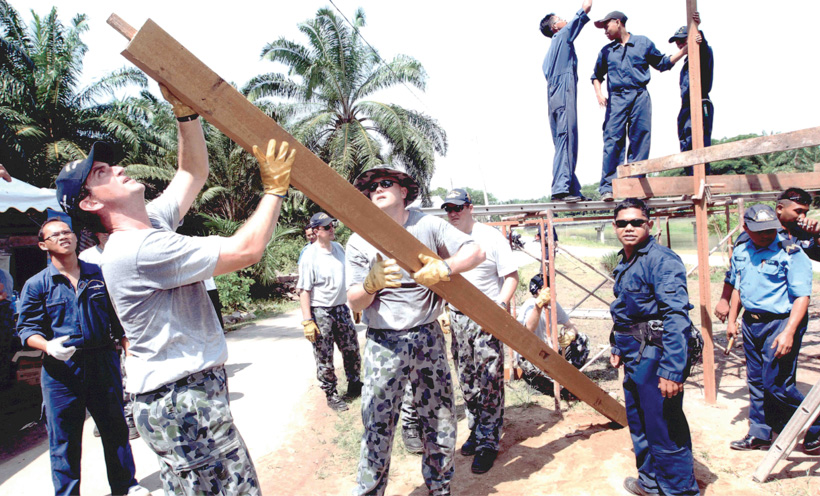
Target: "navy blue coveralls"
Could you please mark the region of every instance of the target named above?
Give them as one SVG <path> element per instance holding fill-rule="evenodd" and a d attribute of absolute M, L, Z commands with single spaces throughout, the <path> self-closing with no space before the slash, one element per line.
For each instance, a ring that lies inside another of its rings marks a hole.
<path fill-rule="evenodd" d="M 749 435 L 764 440 L 772 440 L 772 431 L 780 432 L 805 397 L 796 387 L 797 360 L 809 317 L 805 315 L 795 333 L 791 351 L 785 356 L 775 358 L 775 350 L 771 347 L 774 340 L 786 328 L 794 300 L 800 297 L 811 295 L 812 277 L 811 263 L 808 257 L 799 247 L 779 234 L 777 239 L 770 246 L 758 247 L 750 240 L 737 246 L 733 251 L 730 271 L 725 281 L 740 291 L 741 302 L 745 310 L 742 321 L 742 329 L 747 369 L 747 381 L 750 394 Z M 820 437 L 820 419 L 818 419 L 805 436 L 806 441 L 812 441 Z"/>
<path fill-rule="evenodd" d="M 604 144 L 602 174 L 599 190 L 601 194 L 612 192 L 612 179 L 616 177 L 617 166 L 624 163 L 624 151 L 627 134 L 629 138 L 627 163 L 648 159 L 651 141 L 651 100 L 646 87 L 650 79 L 649 66 L 661 72 L 669 70 L 673 67 L 670 57 L 662 54 L 647 37 L 630 34 L 629 40 L 624 46 L 616 40 L 604 47 L 599 53 L 591 80 L 603 81 L 606 76 L 608 99 L 605 120 L 603 126 L 603 138 Z"/>
<path fill-rule="evenodd" d="M 87 408 L 98 427 L 103 445 L 108 479 L 112 494 L 124 494 L 136 484 L 134 462 L 128 436 L 128 430 L 123 411 L 123 395 L 119 356 L 112 340 L 122 338 L 123 332 L 113 312 L 100 268 L 96 265 L 79 261 L 81 271 L 76 293 L 70 281 L 51 265 L 28 280 L 23 288 L 18 326 L 18 332 L 23 343 L 33 335 L 40 335 L 49 340 L 64 336 L 71 336 L 64 344 L 78 349 L 66 362 L 44 355 L 41 380 L 47 424 L 53 481 L 56 495 L 79 494 L 82 432 Z"/>
<path fill-rule="evenodd" d="M 690 430 L 682 408 L 683 392 L 672 398 L 664 398 L 658 388 L 660 377 L 683 383 L 689 372 L 687 340 L 691 323 L 688 314 L 690 307 L 684 266 L 680 258 L 671 250 L 658 244 L 650 237 L 645 244 L 636 251 L 630 260 L 626 260 L 621 249 L 621 260 L 613 273 L 615 299 L 610 308 L 615 327 L 615 333 L 612 354 L 619 355 L 625 368 L 624 389 L 627 416 L 641 485 L 647 492 L 671 495 L 700 495 L 694 473 Z M 663 322 L 662 348 L 647 344 L 641 353 L 641 343 L 635 337 L 617 332 L 634 324 L 658 319 Z"/>
<path fill-rule="evenodd" d="M 553 165 L 552 195 L 567 194 L 575 196 L 581 196 L 580 184 L 575 173 L 578 150 L 577 85 L 577 57 L 575 51 L 574 42 L 589 18 L 584 10 L 580 9 L 564 28 L 553 35 L 551 44 L 543 63 L 543 71 L 548 84 L 548 103 L 550 115 L 550 125 L 555 151 Z"/>
<path fill-rule="evenodd" d="M 702 39 L 699 51 L 701 78 L 701 92 L 703 109 L 704 141 L 704 147 L 711 146 L 711 135 L 713 126 L 714 108 L 709 96 L 712 87 L 714 63 L 712 50 L 701 30 Z M 681 152 L 692 150 L 691 114 L 689 84 L 689 59 L 687 55 L 680 77 L 681 101 L 681 109 L 678 115 L 677 126 Z M 685 171 L 687 175 L 692 175 L 693 167 L 686 167 Z M 706 163 L 706 175 L 710 174 L 710 165 Z"/>

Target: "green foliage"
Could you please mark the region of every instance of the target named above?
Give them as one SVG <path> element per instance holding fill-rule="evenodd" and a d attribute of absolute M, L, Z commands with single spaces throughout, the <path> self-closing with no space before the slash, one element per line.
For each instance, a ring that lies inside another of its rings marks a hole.
<path fill-rule="evenodd" d="M 232 313 L 236 311 L 246 311 L 251 302 L 250 292 L 250 288 L 254 281 L 248 277 L 244 277 L 236 272 L 220 275 L 214 278 L 219 293 L 220 301 L 224 308 L 224 313 Z"/>
<path fill-rule="evenodd" d="M 604 272 L 611 274 L 617 266 L 620 261 L 620 256 L 618 255 L 618 251 L 612 251 L 603 255 L 600 259 L 600 263 L 601 267 L 606 271 Z"/>

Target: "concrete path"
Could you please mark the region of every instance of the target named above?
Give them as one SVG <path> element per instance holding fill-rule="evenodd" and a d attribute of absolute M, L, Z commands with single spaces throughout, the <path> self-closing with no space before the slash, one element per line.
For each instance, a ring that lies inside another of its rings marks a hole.
<path fill-rule="evenodd" d="M 277 449 L 286 438 L 289 425 L 300 422 L 293 415 L 303 397 L 311 387 L 319 387 L 315 377 L 315 365 L 311 346 L 303 337 L 301 325 L 301 313 L 298 309 L 282 316 L 265 320 L 226 335 L 229 349 L 229 359 L 226 365 L 229 376 L 231 406 L 235 421 L 249 448 L 252 458 L 257 459 Z M 0 495 L 53 495 L 47 440 L 0 464 Z M 93 436 L 93 422 L 90 418 L 86 421 L 83 437 L 82 480 L 81 491 L 84 496 L 99 496 L 111 494 L 106 477 L 101 441 Z M 162 495 L 159 477 L 159 466 L 155 455 L 140 438 L 131 442 L 137 469 L 137 479 L 155 495 Z"/>

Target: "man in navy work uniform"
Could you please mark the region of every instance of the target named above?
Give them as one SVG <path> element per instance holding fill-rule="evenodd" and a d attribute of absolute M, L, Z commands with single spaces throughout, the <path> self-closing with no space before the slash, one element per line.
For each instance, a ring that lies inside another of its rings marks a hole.
<path fill-rule="evenodd" d="M 761 203 L 748 208 L 744 215 L 744 229 L 750 239 L 734 249 L 727 281 L 735 288 L 732 296 L 726 335 L 731 338 L 737 334 L 737 320 L 741 305 L 745 308 L 742 323 L 742 331 L 750 397 L 749 432 L 743 439 L 731 442 L 730 447 L 736 450 L 769 449 L 774 431 L 780 432 L 792 416 L 805 397 L 795 388 L 797 359 L 808 321 L 807 311 L 812 287 L 812 272 L 810 260 L 798 245 L 778 234 L 781 224 L 772 208 Z M 809 429 L 804 440 L 804 452 L 811 454 L 820 454 L 820 418 Z"/>
<path fill-rule="evenodd" d="M 714 60 L 712 49 L 705 38 L 703 32 L 699 30 L 696 40 L 699 45 L 699 52 L 701 83 L 701 91 L 703 114 L 703 147 L 711 146 L 711 135 L 713 126 L 714 108 L 713 104 L 709 97 L 713 81 Z M 681 107 L 677 121 L 678 134 L 681 152 L 692 149 L 691 115 L 689 84 L 689 59 L 687 55 L 680 75 Z M 680 50 L 687 45 L 688 26 L 681 26 L 669 40 L 669 43 L 675 43 Z M 690 176 L 693 174 L 693 167 L 685 167 L 685 173 Z M 695 12 L 692 17 L 696 23 L 700 23 L 699 13 Z M 706 163 L 706 175 L 710 174 L 710 165 Z"/>
<path fill-rule="evenodd" d="M 454 466 L 456 431 L 455 401 L 443 333 L 437 321 L 443 302 L 429 287 L 475 267 L 484 260 L 483 250 L 469 237 L 442 219 L 406 207 L 418 196 L 419 186 L 411 176 L 385 165 L 372 168 L 359 175 L 354 184 L 380 209 L 441 258 L 419 254 L 423 267 L 413 274 L 403 271 L 393 259 L 385 259 L 379 251 L 358 234 L 351 236 L 346 251 L 346 280 L 348 300 L 354 312 L 363 310 L 363 318 L 368 327 L 363 359 L 362 421 L 364 428 L 355 495 L 383 495 L 386 489 L 393 441 L 399 411 L 408 381 L 412 387 L 413 404 L 418 413 L 423 443 L 422 474 L 431 495 L 449 495 Z"/>
<path fill-rule="evenodd" d="M 624 152 L 627 135 L 629 139 L 627 159 L 629 163 L 647 159 L 649 155 L 651 138 L 651 101 L 647 88 L 650 78 L 649 66 L 661 72 L 671 69 L 686 53 L 686 46 L 670 58 L 658 51 L 653 42 L 646 37 L 629 33 L 625 26 L 628 17 L 620 11 L 614 11 L 594 23 L 595 27 L 604 29 L 608 39 L 613 41 L 600 50 L 591 79 L 600 106 L 607 108 L 603 128 L 603 138 L 604 142 L 602 176 L 599 189 L 603 201 L 612 201 L 612 179 L 616 177 L 617 166 L 624 163 Z M 607 98 L 601 93 L 601 82 L 607 78 Z"/>
<path fill-rule="evenodd" d="M 575 173 L 578 149 L 577 90 L 577 57 L 575 51 L 574 42 L 589 19 L 587 15 L 591 9 L 592 0 L 584 0 L 581 8 L 569 22 L 550 13 L 541 20 L 540 29 L 543 35 L 552 39 L 550 47 L 543 63 L 543 71 L 548 84 L 548 94 L 549 120 L 554 144 L 553 177 L 551 196 L 552 200 L 563 200 L 569 202 L 581 201 L 582 197 L 580 184 Z"/>
<path fill-rule="evenodd" d="M 162 483 L 166 494 L 238 494 L 257 495 L 260 491 L 256 472 L 246 446 L 233 420 L 229 404 L 226 363 L 228 350 L 224 334 L 203 280 L 245 268 L 260 260 L 275 228 L 295 157 L 284 141 L 277 153 L 275 140 L 270 140 L 266 152 L 252 148 L 260 165 L 261 189 L 258 205 L 249 219 L 231 237 L 189 237 L 174 232 L 207 180 L 209 171 L 207 147 L 198 114 L 163 88 L 163 94 L 170 103 L 178 122 L 178 169 L 163 193 L 146 205 L 144 185 L 126 176 L 122 167 L 114 165 L 114 150 L 104 142 L 95 143 L 86 159 L 66 164 L 57 178 L 57 197 L 67 214 L 90 226 L 92 231 L 111 233 L 101 259 L 104 277 L 117 283 L 109 287 L 111 299 L 131 345 L 126 363 L 128 392 L 135 394 L 134 415 L 140 436 L 158 456 Z"/>
<path fill-rule="evenodd" d="M 621 259 L 613 273 L 615 298 L 610 309 L 614 321 L 611 362 L 614 367 L 625 366 L 624 391 L 628 422 L 639 474 L 639 479 L 629 477 L 624 482 L 625 489 L 635 495 L 655 494 L 700 495 L 694 474 L 691 440 L 688 423 L 682 409 L 684 381 L 689 373 L 688 345 L 691 323 L 688 315 L 689 305 L 685 268 L 681 260 L 673 251 L 656 243 L 650 235 L 652 225 L 646 203 L 630 197 L 615 208 L 614 228 L 623 248 L 620 253 Z"/>
<path fill-rule="evenodd" d="M 788 239 L 799 246 L 810 259 L 820 262 L 820 223 L 815 219 L 810 219 L 806 217 L 812 202 L 811 196 L 801 188 L 791 187 L 780 193 L 776 207 L 776 214 L 781 226 L 778 230 L 779 235 Z M 717 318 L 723 322 L 727 320 L 729 309 L 729 301 L 732 293 L 733 287 L 726 278 L 720 300 L 717 304 L 714 313 Z M 735 243 L 735 247 L 749 241 L 749 236 L 744 232 L 739 235 Z"/>
<path fill-rule="evenodd" d="M 22 293 L 18 329 L 23 344 L 45 352 L 41 374 L 41 384 L 46 415 L 53 483 L 57 495 L 80 494 L 82 435 L 87 408 L 99 428 L 111 491 L 115 495 L 148 493 L 136 482 L 134 461 L 129 441 L 129 429 L 124 415 L 122 382 L 119 357 L 112 337 L 126 344 L 122 329 L 113 311 L 99 266 L 80 261 L 76 255 L 77 239 L 68 225 L 54 217 L 45 222 L 39 232 L 39 247 L 51 255 L 51 264 L 26 282 Z"/>
<path fill-rule="evenodd" d="M 311 217 L 309 226 L 315 237 L 315 242 L 307 246 L 299 260 L 299 279 L 297 283 L 303 319 L 302 323 L 306 339 L 312 343 L 320 387 L 325 392 L 328 406 L 335 411 L 345 411 L 349 408 L 337 392 L 337 380 L 333 364 L 334 343 L 341 353 L 348 382 L 348 398 L 354 398 L 360 395 L 362 384 L 360 380 L 361 359 L 356 331 L 346 302 L 345 279 L 345 251 L 335 240 L 335 219 L 324 212 L 318 212 Z"/>

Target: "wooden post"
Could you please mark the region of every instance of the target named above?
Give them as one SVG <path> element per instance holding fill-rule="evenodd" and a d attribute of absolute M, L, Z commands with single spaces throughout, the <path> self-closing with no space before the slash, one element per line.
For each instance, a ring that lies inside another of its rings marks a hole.
<path fill-rule="evenodd" d="M 670 222 L 670 217 L 667 216 L 665 221 L 665 225 L 667 237 L 667 247 L 671 249 L 671 241 Z"/>
<path fill-rule="evenodd" d="M 711 312 L 711 293 L 708 239 L 708 195 L 704 195 L 701 199 L 694 201 L 697 232 L 698 274 L 701 326 L 704 341 L 703 356 L 703 373 L 704 393 L 706 402 L 712 404 L 716 402 L 716 390 Z M 698 26 L 693 19 L 693 15 L 697 10 L 697 0 L 687 0 L 688 50 L 692 145 L 693 150 L 702 149 L 704 144 L 703 127 L 703 110 L 701 84 L 701 74 L 699 46 L 695 40 L 698 33 Z M 698 191 L 701 183 L 705 178 L 705 163 L 694 165 L 693 184 L 694 190 Z"/>
<path fill-rule="evenodd" d="M 731 233 L 732 229 L 731 226 L 731 211 L 730 204 L 727 203 L 725 207 L 725 215 L 727 232 Z M 730 234 L 728 241 L 728 249 L 727 251 L 731 261 L 732 251 L 733 253 L 734 236 Z"/>
<path fill-rule="evenodd" d="M 386 214 L 380 210 L 366 197 L 223 79 L 217 75 L 150 19 L 135 34 L 122 54 L 150 77 L 167 86 L 175 96 L 250 153 L 253 145 L 266 146 L 270 139 L 288 141 L 298 155 L 292 170 L 291 183 L 335 218 L 339 219 L 383 253 L 391 255 L 404 270 L 415 271 L 421 268 L 420 254 L 437 256 Z M 500 339 L 606 417 L 622 425 L 627 425 L 625 408 L 574 367 L 461 276 L 455 274 L 450 281 L 437 283 L 430 289 L 461 310 L 486 331 Z"/>
<path fill-rule="evenodd" d="M 557 303 L 555 256 L 555 248 L 553 214 L 552 209 L 547 209 L 547 238 L 542 238 L 548 241 L 547 247 L 549 255 L 549 274 L 551 283 L 549 286 L 550 295 L 549 316 L 549 322 L 550 336 L 547 338 L 552 340 L 553 349 L 560 353 L 560 348 L 558 344 Z M 554 398 L 556 410 L 560 415 L 561 411 L 560 396 L 561 386 L 557 381 L 553 381 L 554 387 Z"/>

